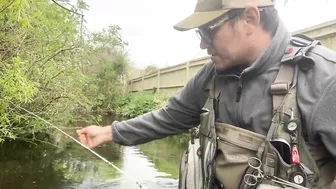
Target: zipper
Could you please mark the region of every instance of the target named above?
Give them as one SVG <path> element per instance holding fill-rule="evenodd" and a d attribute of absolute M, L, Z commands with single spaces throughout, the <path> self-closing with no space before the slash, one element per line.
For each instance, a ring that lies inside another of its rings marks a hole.
<path fill-rule="evenodd" d="M 217 137 L 217 140 L 220 142 L 231 145 L 237 147 L 249 150 L 251 150 L 251 149 L 238 145 L 232 142 L 226 140 L 219 137 Z"/>
<path fill-rule="evenodd" d="M 239 79 L 238 83 L 237 90 L 236 102 L 239 103 L 241 98 L 242 91 L 243 87 L 242 78 L 241 77 L 237 78 Z"/>
<path fill-rule="evenodd" d="M 242 126 L 242 122 L 240 118 L 241 118 L 241 111 L 242 111 L 240 107 L 242 103 L 241 101 L 240 103 L 243 89 L 243 81 L 242 76 L 244 72 L 242 72 L 240 76 L 238 78 L 237 90 L 236 103 L 236 121 L 238 125 L 236 126 Z"/>
<path fill-rule="evenodd" d="M 232 77 L 238 79 L 237 89 L 236 94 L 237 95 L 236 98 L 236 110 L 235 114 L 236 120 L 236 124 L 237 126 L 241 126 L 241 120 L 240 122 L 241 112 L 239 111 L 240 109 L 240 105 L 239 101 L 240 103 L 243 88 L 243 84 L 242 75 L 244 74 L 244 70 L 239 76 L 235 74 L 231 74 L 226 76 L 227 77 Z"/>

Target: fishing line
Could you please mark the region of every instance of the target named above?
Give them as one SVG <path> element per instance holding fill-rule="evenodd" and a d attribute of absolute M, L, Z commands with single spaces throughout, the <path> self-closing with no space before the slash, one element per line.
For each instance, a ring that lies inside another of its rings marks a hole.
<path fill-rule="evenodd" d="M 110 165 L 121 173 L 123 174 L 129 179 L 133 181 L 134 181 L 140 188 L 149 189 L 137 181 L 135 180 L 130 176 L 116 166 L 111 162 L 106 159 L 97 153 L 80 142 L 76 139 L 65 132 L 52 124 L 46 120 L 35 114 L 34 113 L 27 110 L 26 109 L 16 105 L 14 103 L 10 102 L 11 103 L 18 108 L 25 111 L 26 112 L 43 121 L 51 126 L 74 141 L 98 157 L 102 160 Z"/>

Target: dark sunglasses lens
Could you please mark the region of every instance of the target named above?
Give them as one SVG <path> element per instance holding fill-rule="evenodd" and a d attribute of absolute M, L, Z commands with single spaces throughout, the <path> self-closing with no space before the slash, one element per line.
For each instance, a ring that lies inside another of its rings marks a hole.
<path fill-rule="evenodd" d="M 197 30 L 195 31 L 197 36 L 201 41 L 202 39 L 203 38 L 200 30 Z"/>
<path fill-rule="evenodd" d="M 211 41 L 210 38 L 209 34 L 205 31 L 201 30 L 196 30 L 196 32 L 197 36 L 201 39 L 199 40 L 205 40 L 206 42 L 210 42 Z"/>

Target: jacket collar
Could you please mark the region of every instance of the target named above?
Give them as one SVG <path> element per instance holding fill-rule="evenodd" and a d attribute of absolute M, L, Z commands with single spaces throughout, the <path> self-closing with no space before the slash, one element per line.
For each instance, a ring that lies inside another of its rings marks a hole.
<path fill-rule="evenodd" d="M 220 77 L 232 75 L 247 77 L 252 78 L 257 76 L 265 72 L 277 63 L 280 62 L 286 50 L 286 48 L 290 40 L 291 36 L 289 32 L 281 20 L 279 20 L 279 23 L 275 33 L 269 45 L 268 46 L 259 56 L 252 64 L 244 69 L 236 67 L 231 68 L 221 72 L 216 70 L 216 75 L 220 76 Z"/>

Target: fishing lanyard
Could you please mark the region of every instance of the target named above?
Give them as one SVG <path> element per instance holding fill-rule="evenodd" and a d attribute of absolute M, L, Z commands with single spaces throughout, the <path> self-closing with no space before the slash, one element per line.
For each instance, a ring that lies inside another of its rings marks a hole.
<path fill-rule="evenodd" d="M 46 120 L 35 114 L 34 113 L 27 110 L 26 109 L 16 105 L 15 104 L 11 102 L 13 105 L 22 110 L 23 110 L 28 113 L 41 120 L 54 128 L 74 141 L 83 147 L 88 150 L 95 155 L 110 165 L 118 171 L 123 174 L 131 180 L 135 182 L 139 187 L 140 188 L 149 189 L 137 181 L 135 180 L 130 176 L 116 166 L 111 162 L 106 159 L 97 153 L 80 142 L 73 137 L 68 134 L 62 130 L 52 124 Z"/>

